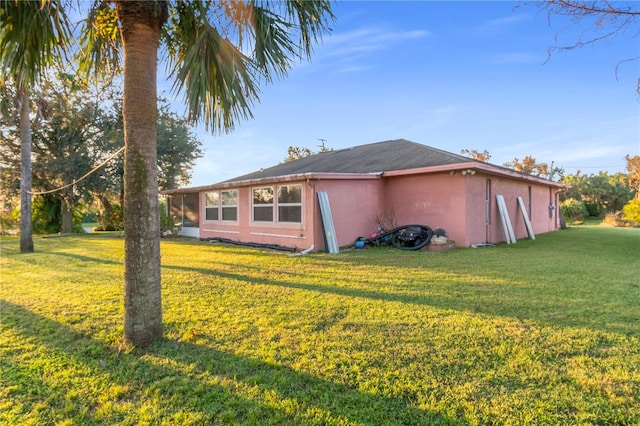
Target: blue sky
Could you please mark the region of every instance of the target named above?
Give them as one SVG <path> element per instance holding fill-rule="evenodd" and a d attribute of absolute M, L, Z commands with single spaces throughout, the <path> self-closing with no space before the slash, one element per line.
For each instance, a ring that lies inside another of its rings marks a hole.
<path fill-rule="evenodd" d="M 498 164 L 532 154 L 539 162 L 554 162 L 568 173 L 591 173 L 624 171 L 625 154 L 638 155 L 640 149 L 639 98 L 635 88 L 640 71 L 640 61 L 620 62 L 640 55 L 639 38 L 632 30 L 585 48 L 547 54 L 549 47 L 575 43 L 586 25 L 576 26 L 566 19 L 554 18 L 550 20 L 532 4 L 514 9 L 514 2 L 432 2 L 344 1 L 334 4 L 336 18 L 332 32 L 315 51 L 311 61 L 296 65 L 287 78 L 262 87 L 261 102 L 254 107 L 252 120 L 240 121 L 231 134 L 213 135 L 198 127 L 197 132 L 206 153 L 193 170 L 191 186 L 211 184 L 283 162 L 289 146 L 307 147 L 317 152 L 323 138 L 327 147 L 337 149 L 386 140 L 403 138 L 455 153 L 464 149 L 489 150 L 491 163 Z"/>

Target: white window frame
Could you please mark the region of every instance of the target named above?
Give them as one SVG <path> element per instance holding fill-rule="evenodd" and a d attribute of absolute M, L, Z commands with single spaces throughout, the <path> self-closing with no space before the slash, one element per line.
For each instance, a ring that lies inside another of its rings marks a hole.
<path fill-rule="evenodd" d="M 204 212 L 204 222 L 216 222 L 220 220 L 220 213 L 219 209 L 220 201 L 220 191 L 208 191 L 204 193 L 204 198 L 203 203 L 205 211 Z M 217 198 L 215 204 L 208 204 L 209 199 L 208 194 L 215 194 Z M 215 211 L 217 218 L 215 219 L 208 219 L 207 214 L 209 210 Z"/>
<path fill-rule="evenodd" d="M 304 185 L 297 183 L 295 184 L 290 184 L 267 186 L 259 186 L 251 188 L 252 223 L 258 224 L 299 225 L 304 221 L 303 215 Z M 285 187 L 300 187 L 300 202 L 292 203 L 280 203 L 278 200 L 278 195 L 281 188 Z M 280 207 L 299 207 L 300 211 L 300 221 L 295 222 L 289 221 L 284 221 L 280 220 Z M 272 204 L 254 204 L 254 191 L 260 189 L 270 189 L 272 192 Z M 271 220 L 256 220 L 255 208 L 272 208 L 272 216 Z"/>
<path fill-rule="evenodd" d="M 231 223 L 237 223 L 239 214 L 238 209 L 238 197 L 239 191 L 236 189 L 230 189 L 228 190 L 221 190 L 204 192 L 204 200 L 205 216 L 204 221 L 210 223 L 214 222 L 218 223 L 222 222 Z M 235 204 L 224 204 L 225 199 L 223 193 L 235 193 Z M 224 213 L 225 209 L 235 209 L 235 219 L 224 219 Z M 208 205 L 207 203 L 208 199 L 207 194 L 217 194 L 217 201 L 216 205 Z M 217 213 L 217 219 L 207 219 L 207 209 L 215 209 Z"/>
<path fill-rule="evenodd" d="M 277 188 L 276 197 L 275 195 L 276 207 L 277 223 L 297 224 L 301 224 L 303 219 L 302 216 L 303 211 L 302 207 L 303 193 L 303 186 L 300 184 L 290 184 L 286 185 L 279 185 Z M 286 187 L 300 187 L 300 201 L 293 203 L 281 203 L 279 200 L 280 189 Z M 280 207 L 299 207 L 300 211 L 300 221 L 282 221 L 280 218 Z"/>
<path fill-rule="evenodd" d="M 263 186 L 251 188 L 252 214 L 252 221 L 258 223 L 274 223 L 274 212 L 276 208 L 275 198 L 276 198 L 275 188 L 272 186 Z M 255 199 L 254 192 L 257 190 L 271 190 L 271 203 L 257 204 L 255 203 Z M 255 208 L 264 209 L 271 208 L 271 220 L 260 220 L 256 219 Z"/>

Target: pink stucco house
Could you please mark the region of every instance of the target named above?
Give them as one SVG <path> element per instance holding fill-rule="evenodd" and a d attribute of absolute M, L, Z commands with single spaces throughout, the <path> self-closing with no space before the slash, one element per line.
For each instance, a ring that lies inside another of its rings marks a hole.
<path fill-rule="evenodd" d="M 316 250 L 325 250 L 325 237 L 317 192 L 325 192 L 328 197 L 338 246 L 352 245 L 359 236 L 369 237 L 376 229 L 377 217 L 391 211 L 395 212 L 398 225 L 415 224 L 444 229 L 458 247 L 506 241 L 496 200 L 497 194 L 504 197 L 516 239 L 529 236 L 516 198 L 522 197 L 535 235 L 555 231 L 559 226 L 557 213 L 558 193 L 567 188 L 563 184 L 528 175 L 409 141 L 400 139 L 375 143 L 315 154 L 212 185 L 164 191 L 169 201 L 170 214 L 182 224 L 182 234 L 204 239 L 217 237 L 235 241 L 276 245 L 304 250 L 312 247 Z"/>

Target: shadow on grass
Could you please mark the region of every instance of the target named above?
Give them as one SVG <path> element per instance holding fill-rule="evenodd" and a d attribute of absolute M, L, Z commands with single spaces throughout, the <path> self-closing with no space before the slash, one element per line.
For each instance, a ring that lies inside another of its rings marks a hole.
<path fill-rule="evenodd" d="M 480 283 L 473 283 L 473 277 L 460 276 L 458 282 L 444 284 L 437 282 L 404 284 L 379 282 L 375 285 L 385 290 L 378 290 L 364 279 L 352 275 L 348 282 L 339 282 L 330 272 L 326 273 L 326 283 L 307 283 L 305 273 L 283 271 L 278 279 L 269 279 L 270 269 L 254 265 L 241 265 L 241 269 L 250 269 L 253 276 L 242 272 L 236 273 L 217 269 L 214 265 L 203 268 L 162 264 L 163 269 L 198 273 L 206 277 L 220 277 L 252 284 L 294 289 L 341 296 L 419 305 L 426 305 L 442 309 L 448 309 L 535 321 L 567 327 L 582 327 L 598 330 L 619 333 L 626 336 L 640 336 L 640 319 L 635 312 L 634 295 L 639 294 L 636 282 L 628 284 L 628 295 L 618 301 L 603 300 L 594 293 L 594 287 L 590 286 L 591 294 L 577 287 L 572 293 L 565 290 L 565 295 L 555 291 L 552 297 L 541 297 L 539 289 L 531 285 L 509 285 L 492 281 L 491 277 Z M 95 256 L 89 256 L 58 251 L 50 251 L 45 254 L 90 263 L 122 266 L 124 263 Z M 20 255 L 11 258 L 28 263 L 33 262 L 32 256 Z M 231 248 L 232 252 L 254 257 L 254 252 Z M 323 271 L 320 267 L 315 273 L 322 275 Z M 266 256 L 273 256 L 267 252 L 259 254 Z"/>
<path fill-rule="evenodd" d="M 283 273 L 287 278 L 277 280 L 218 270 L 213 267 L 205 268 L 198 268 L 175 265 L 163 265 L 163 269 L 198 273 L 205 276 L 220 277 L 256 285 L 274 286 L 341 296 L 428 306 L 445 309 L 516 318 L 520 320 L 529 320 L 558 325 L 564 327 L 581 327 L 617 333 L 628 336 L 640 336 L 640 319 L 629 309 L 629 313 L 623 313 L 614 305 L 605 305 L 581 295 L 556 296 L 553 300 L 540 297 L 539 290 L 531 286 L 510 286 L 500 283 L 464 283 L 456 282 L 435 288 L 432 294 L 428 282 L 423 286 L 416 284 L 405 285 L 394 283 L 376 283 L 390 290 L 384 291 L 362 288 L 371 284 L 352 275 L 348 283 L 342 285 L 303 283 L 304 274 Z M 268 275 L 269 269 L 250 266 L 258 274 Z M 393 288 L 407 290 L 403 292 L 393 291 Z M 335 278 L 327 275 L 327 282 Z"/>
<path fill-rule="evenodd" d="M 55 423 L 70 418 L 93 424 L 120 422 L 137 423 L 144 417 L 153 424 L 166 423 L 186 413 L 195 415 L 206 424 L 232 423 L 237 424 L 365 424 L 369 425 L 388 424 L 418 425 L 431 424 L 456 424 L 454 420 L 439 414 L 418 409 L 403 399 L 367 393 L 283 366 L 219 351 L 207 346 L 169 341 L 159 342 L 146 351 L 138 351 L 128 354 L 119 352 L 103 342 L 82 334 L 71 328 L 12 303 L 0 301 L 3 327 L 36 344 L 38 356 L 51 355 L 51 359 L 39 359 L 37 364 L 58 372 L 75 365 L 67 384 L 59 379 L 57 385 L 43 384 L 41 368 L 30 370 L 11 360 L 2 360 L 9 367 L 3 373 L 3 381 L 21 383 L 9 396 L 22 405 L 22 414 L 32 416 L 35 409 L 40 421 Z M 111 386 L 125 387 L 126 391 L 112 397 L 113 401 L 105 401 L 104 394 Z M 104 412 L 103 405 L 107 403 L 114 407 L 125 402 L 129 405 L 126 411 Z M 107 381 L 92 391 L 85 390 L 82 382 L 94 384 L 101 380 Z M 68 392 L 79 393 L 82 397 L 69 401 Z M 78 382 L 78 370 L 90 372 Z M 150 405 L 158 404 L 151 409 L 153 419 L 148 419 Z M 19 351 L 13 350 L 12 354 L 21 359 Z"/>
<path fill-rule="evenodd" d="M 115 265 L 124 266 L 124 262 L 119 262 L 98 257 L 87 256 L 56 251 L 52 251 L 45 254 L 50 255 L 65 257 L 83 262 L 96 263 L 108 265 Z"/>

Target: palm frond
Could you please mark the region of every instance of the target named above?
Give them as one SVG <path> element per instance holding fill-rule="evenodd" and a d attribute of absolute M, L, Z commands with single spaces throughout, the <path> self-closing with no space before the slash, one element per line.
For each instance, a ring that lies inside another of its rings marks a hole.
<path fill-rule="evenodd" d="M 217 29 L 209 24 L 205 14 L 200 14 L 198 10 L 190 7 L 178 8 L 171 24 L 170 39 L 171 44 L 168 48 L 170 55 L 171 76 L 176 78 L 173 87 L 173 92 L 184 93 L 189 111 L 189 120 L 196 122 L 203 120 L 207 129 L 227 131 L 233 129 L 235 121 L 252 117 L 251 108 L 253 101 L 258 98 L 258 90 L 251 71 L 251 60 L 227 39 L 221 36 Z"/>
<path fill-rule="evenodd" d="M 223 7 L 226 17 L 235 28 L 240 46 L 251 51 L 252 60 L 268 82 L 275 77 L 281 78 L 286 76 L 288 71 L 296 61 L 309 58 L 314 44 L 321 41 L 322 34 L 330 30 L 330 23 L 334 18 L 331 9 L 331 2 L 323 0 L 291 0 L 285 1 L 253 0 L 246 3 L 230 0 L 218 3 Z"/>
<path fill-rule="evenodd" d="M 7 0 L 0 0 L 0 50 L 1 54 L 0 63 L 3 73 L 8 72 L 15 81 L 16 87 L 21 90 L 37 83 L 42 77 L 47 68 L 53 65 L 56 59 L 65 57 L 65 50 L 71 35 L 70 27 L 67 17 L 58 1 L 52 0 L 25 1 Z"/>
<path fill-rule="evenodd" d="M 102 76 L 112 76 L 120 73 L 122 61 L 121 52 L 121 42 L 119 30 L 119 23 L 116 11 L 111 2 L 103 1 L 96 1 L 90 10 L 84 26 L 82 27 L 80 56 L 78 60 L 79 70 L 84 77 L 98 79 Z"/>
<path fill-rule="evenodd" d="M 310 56 L 313 44 L 319 41 L 323 33 L 329 30 L 329 23 L 333 18 L 329 0 L 290 0 L 285 2 L 264 0 L 211 0 L 191 2 L 183 0 L 177 0 L 171 11 L 169 23 L 163 34 L 169 58 L 171 76 L 176 78 L 173 91 L 184 92 L 192 120 L 198 121 L 204 117 L 205 125 L 220 130 L 232 130 L 235 119 L 252 117 L 250 107 L 258 98 L 258 85 L 260 81 L 270 82 L 275 78 L 285 77 L 296 61 Z"/>
<path fill-rule="evenodd" d="M 330 24 L 335 18 L 331 10 L 331 2 L 327 0 L 317 0 L 313 1 L 303 0 L 287 0 L 286 5 L 289 18 L 294 20 L 297 24 L 300 36 L 300 48 L 309 58 L 312 52 L 313 45 L 321 41 L 323 33 L 330 31 Z"/>

